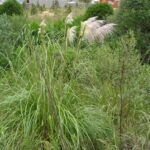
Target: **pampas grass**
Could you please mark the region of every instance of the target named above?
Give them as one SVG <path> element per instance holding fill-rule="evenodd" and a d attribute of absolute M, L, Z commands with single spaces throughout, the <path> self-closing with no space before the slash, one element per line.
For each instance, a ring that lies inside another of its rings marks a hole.
<path fill-rule="evenodd" d="M 81 40 L 85 40 L 89 42 L 93 42 L 96 38 L 102 43 L 104 42 L 104 38 L 108 35 L 111 34 L 115 25 L 116 24 L 110 24 L 102 25 L 104 24 L 104 20 L 97 20 L 97 17 L 92 17 L 87 20 L 83 22 L 81 22 L 80 31 L 79 35 L 81 38 Z M 73 28 L 69 28 L 67 32 L 68 32 L 67 35 L 67 39 L 71 42 L 73 42 L 76 34 L 75 27 L 71 27 Z M 66 19 L 66 25 L 69 23 L 67 22 L 72 23 L 73 19 L 72 17 L 72 13 L 68 15 Z"/>
<path fill-rule="evenodd" d="M 66 18 L 65 23 L 68 24 L 72 24 L 73 20 L 73 18 L 72 11 Z"/>
<path fill-rule="evenodd" d="M 76 28 L 78 27 L 74 26 L 72 27 L 67 30 L 67 40 L 71 43 L 73 43 L 76 37 Z"/>
<path fill-rule="evenodd" d="M 107 25 L 103 25 L 102 27 L 97 28 L 96 32 L 96 36 L 99 40 L 99 41 L 103 43 L 106 36 L 112 33 L 113 31 L 113 29 L 116 24 L 105 24 Z"/>

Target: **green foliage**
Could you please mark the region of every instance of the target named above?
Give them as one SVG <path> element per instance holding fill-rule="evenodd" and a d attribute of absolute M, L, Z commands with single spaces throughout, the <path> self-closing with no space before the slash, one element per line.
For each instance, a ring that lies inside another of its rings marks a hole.
<path fill-rule="evenodd" d="M 6 13 L 8 15 L 12 16 L 13 14 L 18 15 L 23 15 L 23 9 L 21 4 L 15 0 L 7 0 L 7 1 L 3 3 L 0 7 L 0 14 L 2 14 Z"/>
<path fill-rule="evenodd" d="M 52 9 L 56 9 L 60 7 L 59 4 L 58 0 L 53 0 L 52 3 L 51 9 L 52 7 Z"/>
<path fill-rule="evenodd" d="M 77 35 L 79 35 L 79 34 L 81 23 L 82 22 L 85 20 L 85 16 L 81 16 L 83 15 L 80 16 L 75 18 L 72 24 L 72 26 L 77 26 L 76 32 L 77 30 Z"/>
<path fill-rule="evenodd" d="M 26 1 L 23 1 L 22 3 L 22 7 L 25 12 L 28 8 L 27 3 L 26 5 Z"/>
<path fill-rule="evenodd" d="M 38 34 L 38 32 L 40 27 L 38 23 L 36 22 L 32 22 L 30 25 L 30 29 L 28 30 L 30 30 L 32 35 L 35 36 L 39 35 Z"/>
<path fill-rule="evenodd" d="M 27 17 L 25 16 L 18 16 L 14 15 L 10 17 L 9 18 L 12 25 L 12 29 L 13 28 L 15 32 L 14 33 L 19 35 L 20 33 L 21 35 L 21 31 L 24 26 L 29 23 L 29 21 Z"/>
<path fill-rule="evenodd" d="M 97 3 L 95 4 L 94 4 L 88 7 L 86 12 L 85 15 L 85 19 L 87 19 L 91 17 L 98 16 L 98 19 L 106 19 L 107 16 L 112 15 L 113 15 L 113 9 L 111 5 L 107 3 Z"/>
<path fill-rule="evenodd" d="M 2 5 L 0 5 L 0 14 L 2 14 Z"/>
<path fill-rule="evenodd" d="M 47 150 L 51 149 L 62 150 L 91 150 L 136 149 L 145 150 L 149 148 L 150 134 L 150 126 L 149 122 L 150 118 L 149 104 L 150 80 L 150 66 L 146 64 L 142 64 L 136 48 L 137 42 L 135 38 L 137 34 L 130 32 L 120 37 L 116 38 L 116 34 L 111 36 L 102 44 L 95 42 L 89 45 L 85 40 L 84 46 L 75 43 L 65 45 L 64 34 L 65 26 L 64 21 L 60 20 L 53 23 L 47 21 L 43 32 L 38 33 L 40 27 L 38 22 L 34 22 L 28 23 L 27 18 L 22 19 L 17 16 L 12 16 L 9 18 L 5 15 L 1 15 L 0 20 L 0 43 L 5 43 L 6 48 L 12 54 L 14 50 L 14 46 L 13 40 L 18 39 L 13 35 L 20 32 L 19 36 L 21 44 L 17 44 L 15 48 L 15 59 L 8 59 L 10 68 L 9 70 L 0 69 L 1 76 L 0 77 L 0 149 L 10 150 L 43 149 Z M 84 17 L 79 17 L 74 20 L 73 25 L 79 26 L 80 22 L 84 20 Z M 15 28 L 21 28 L 25 23 L 22 32 Z M 2 53 L 6 56 L 12 56 L 4 52 Z M 9 47 L 11 43 L 11 41 L 13 46 Z"/>
<path fill-rule="evenodd" d="M 86 44 L 84 47 L 80 48 L 78 53 L 77 49 L 73 44 L 65 49 L 63 36 L 59 36 L 64 34 L 64 22 L 60 20 L 56 22 L 47 24 L 43 40 L 41 43 L 36 43 L 34 33 L 36 34 L 40 26 L 35 22 L 30 24 L 24 32 L 25 39 L 23 41 L 22 47 L 18 47 L 16 61 L 10 62 L 11 66 L 9 72 L 4 71 L 0 79 L 0 123 L 0 137 L 2 149 L 31 149 L 36 149 L 43 148 L 47 150 L 52 149 L 62 150 L 79 149 L 92 150 L 90 149 L 103 150 L 119 149 L 120 139 L 120 121 L 122 118 L 121 126 L 124 130 L 121 133 L 121 141 L 123 149 L 148 149 L 148 143 L 150 136 L 150 127 L 149 122 L 150 116 L 149 107 L 150 67 L 146 65 L 141 65 L 140 58 L 135 47 L 136 41 L 132 32 L 123 36 L 118 40 L 114 40 L 113 43 L 107 42 L 101 45 L 96 42 L 90 45 Z M 78 18 L 74 23 L 78 24 L 80 19 Z M 68 148 L 64 147 L 65 142 Z M 121 112 L 122 107 L 122 116 Z"/>
<path fill-rule="evenodd" d="M 36 5 L 32 3 L 31 6 L 31 15 L 34 15 L 38 13 L 38 9 Z"/>
<path fill-rule="evenodd" d="M 141 53 L 144 55 L 150 56 L 150 54 L 147 55 L 146 53 L 147 53 L 150 46 L 150 40 L 149 36 L 150 28 L 150 1 L 148 0 L 136 0 L 132 1 L 128 0 L 122 0 L 121 2 L 118 10 L 115 17 L 115 22 L 117 23 L 119 32 L 124 33 L 131 29 L 132 30 L 136 33 L 137 44 L 137 48 L 140 49 Z"/>
<path fill-rule="evenodd" d="M 67 15 L 68 14 L 72 12 L 72 6 L 71 5 L 67 5 L 65 7 Z"/>
<path fill-rule="evenodd" d="M 5 14 L 0 16 L 0 44 L 1 42 L 0 47 L 0 66 L 4 68 L 9 66 L 8 63 L 8 57 L 12 62 L 15 58 L 16 52 L 16 50 L 20 45 L 21 44 L 17 42 L 22 34 L 22 30 L 25 25 L 29 23 L 28 19 L 24 16 L 18 16 L 12 15 L 14 16 L 8 16 Z"/>
<path fill-rule="evenodd" d="M 87 3 L 91 2 L 91 0 L 78 0 L 81 2 Z"/>
<path fill-rule="evenodd" d="M 50 39 L 61 40 L 62 40 L 62 39 L 64 36 L 64 25 L 65 27 L 64 22 L 63 20 L 58 20 L 53 23 L 49 22 L 47 25 L 46 30 L 46 34 Z"/>
<path fill-rule="evenodd" d="M 2 67 L 6 67 L 8 64 L 7 56 L 10 57 L 13 55 L 13 47 L 16 39 L 14 38 L 16 37 L 14 31 L 14 30 L 7 15 L 5 14 L 6 15 L 1 15 L 0 18 L 0 66 Z"/>
<path fill-rule="evenodd" d="M 85 19 L 85 17 L 81 15 L 81 16 L 78 17 L 74 19 L 73 24 L 73 25 L 78 26 L 82 23 L 80 22 L 83 22 Z"/>
<path fill-rule="evenodd" d="M 39 6 L 39 10 L 42 11 L 46 10 L 45 4 L 41 5 L 43 6 Z"/>

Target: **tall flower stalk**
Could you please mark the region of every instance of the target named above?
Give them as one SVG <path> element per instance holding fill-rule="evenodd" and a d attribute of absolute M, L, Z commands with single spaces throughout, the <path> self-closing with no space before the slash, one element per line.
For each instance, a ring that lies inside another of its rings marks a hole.
<path fill-rule="evenodd" d="M 48 59 L 47 54 L 47 49 L 45 48 L 44 37 L 44 32 L 46 25 L 44 20 L 43 20 L 40 25 L 39 33 L 41 37 L 42 43 L 42 47 L 45 53 L 45 63 L 43 67 L 43 64 L 37 52 L 38 51 L 35 51 L 36 55 L 36 59 L 39 66 L 39 71 L 40 71 L 45 82 L 45 93 L 47 93 L 48 97 L 48 104 L 52 103 L 51 104 L 51 109 L 56 119 L 58 126 L 60 130 L 60 135 L 63 146 L 63 149 L 68 150 L 69 150 L 67 143 L 64 136 L 63 128 L 61 122 L 61 120 L 58 114 L 57 109 L 54 98 L 52 92 L 51 85 L 50 87 L 50 82 L 48 78 L 49 76 L 47 68 L 47 63 Z M 49 110 L 49 108 L 47 109 Z M 49 113 L 49 111 L 47 112 Z"/>
<path fill-rule="evenodd" d="M 75 37 L 71 37 L 70 35 L 74 35 L 74 33 L 71 33 L 71 31 L 74 32 L 74 31 L 73 27 L 72 29 L 70 28 L 70 33 L 67 29 L 67 25 L 72 24 L 73 20 L 74 22 L 73 17 L 72 12 L 66 17 L 65 24 L 65 29 L 64 33 L 65 41 L 65 54 L 67 50 L 68 40 L 67 42 L 68 38 L 69 35 L 69 38 L 70 36 L 69 41 L 73 41 Z"/>

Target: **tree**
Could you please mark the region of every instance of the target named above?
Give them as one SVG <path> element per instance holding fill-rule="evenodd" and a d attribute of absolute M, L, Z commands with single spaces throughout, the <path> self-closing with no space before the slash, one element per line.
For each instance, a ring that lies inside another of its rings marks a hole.
<path fill-rule="evenodd" d="M 150 9 L 150 0 L 121 0 L 121 2 L 117 13 L 116 14 L 116 23 L 118 26 L 118 31 L 124 34 L 125 33 L 130 29 L 134 31 L 136 35 L 137 44 L 137 48 L 140 49 L 142 55 L 145 60 L 146 57 L 147 61 L 150 56 L 150 52 L 148 55 L 148 50 L 150 47 Z"/>

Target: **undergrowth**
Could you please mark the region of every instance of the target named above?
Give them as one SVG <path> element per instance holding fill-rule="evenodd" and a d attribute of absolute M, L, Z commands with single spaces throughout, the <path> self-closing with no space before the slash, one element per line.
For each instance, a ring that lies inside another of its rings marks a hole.
<path fill-rule="evenodd" d="M 36 37 L 31 34 L 29 30 L 25 30 L 26 39 L 22 41 L 16 52 L 16 58 L 13 62 L 7 58 L 11 70 L 5 70 L 1 71 L 0 84 L 0 149 L 7 150 L 24 150 L 28 149 L 55 150 L 95 150 L 134 149 L 146 150 L 149 146 L 150 134 L 149 92 L 150 86 L 150 68 L 147 64 L 142 65 L 140 61 L 140 57 L 135 49 L 136 41 L 132 32 L 122 37 L 117 41 L 114 49 L 107 40 L 102 46 L 100 43 L 86 44 L 80 47 L 78 57 L 76 46 L 67 46 L 66 51 L 63 43 L 59 42 L 60 39 L 47 38 L 47 33 L 38 42 Z"/>

